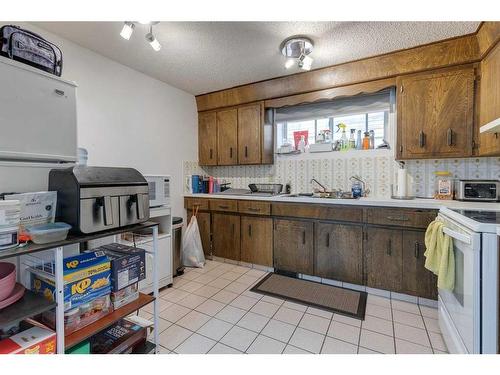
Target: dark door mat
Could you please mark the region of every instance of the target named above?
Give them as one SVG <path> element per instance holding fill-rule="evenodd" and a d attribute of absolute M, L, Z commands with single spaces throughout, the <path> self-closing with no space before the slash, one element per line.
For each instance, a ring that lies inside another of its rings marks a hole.
<path fill-rule="evenodd" d="M 364 320 L 366 307 L 367 296 L 366 292 L 328 285 L 307 280 L 290 277 L 274 273 L 270 273 L 252 287 L 251 291 L 258 293 L 280 298 L 326 310 L 357 319 Z"/>

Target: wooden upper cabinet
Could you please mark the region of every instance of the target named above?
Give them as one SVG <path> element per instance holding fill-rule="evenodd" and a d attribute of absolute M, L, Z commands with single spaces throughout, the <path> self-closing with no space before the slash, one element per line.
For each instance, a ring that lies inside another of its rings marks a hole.
<path fill-rule="evenodd" d="M 449 70 L 433 73 L 425 73 L 402 77 L 398 78 L 398 138 L 397 153 L 398 159 L 418 159 L 444 157 L 467 157 L 472 155 L 473 135 L 474 91 L 474 67 L 469 67 Z"/>
<path fill-rule="evenodd" d="M 239 164 L 257 164 L 261 163 L 261 135 L 262 121 L 261 104 L 257 104 L 238 108 L 238 158 Z"/>
<path fill-rule="evenodd" d="M 238 163 L 238 113 L 237 109 L 228 109 L 230 110 L 217 111 L 217 138 L 218 160 L 218 165 L 234 165 Z"/>
<path fill-rule="evenodd" d="M 217 165 L 217 133 L 216 112 L 198 113 L 198 137 L 199 159 L 199 165 Z"/>
<path fill-rule="evenodd" d="M 488 54 L 481 64 L 481 77 L 479 85 L 479 127 L 484 125 L 500 117 L 500 43 L 497 43 L 496 47 Z M 479 156 L 496 156 L 500 155 L 500 133 L 479 133 Z"/>

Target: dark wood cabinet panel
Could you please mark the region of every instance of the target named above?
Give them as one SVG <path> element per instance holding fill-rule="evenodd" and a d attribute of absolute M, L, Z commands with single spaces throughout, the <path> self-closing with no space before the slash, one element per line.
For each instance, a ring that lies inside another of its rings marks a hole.
<path fill-rule="evenodd" d="M 250 214 L 255 215 L 270 215 L 271 208 L 271 204 L 268 202 L 256 201 L 242 200 L 238 202 L 238 209 L 240 213 Z"/>
<path fill-rule="evenodd" d="M 331 220 L 361 222 L 363 221 L 363 209 L 359 207 L 354 207 L 338 206 L 315 204 L 291 203 L 273 203 L 271 211 L 273 216 L 296 217 L 312 219 Z"/>
<path fill-rule="evenodd" d="M 217 165 L 217 133 L 216 112 L 198 113 L 198 132 L 199 164 L 201 165 Z"/>
<path fill-rule="evenodd" d="M 424 229 L 437 217 L 437 210 L 431 210 L 392 208 L 384 208 L 378 207 L 376 208 L 370 208 L 366 209 L 366 222 L 370 224 L 398 226 L 407 227 L 420 228 Z"/>
<path fill-rule="evenodd" d="M 474 99 L 474 67 L 469 67 L 448 70 L 440 72 L 420 74 L 398 78 L 398 157 L 402 159 L 411 159 L 445 157 L 467 157 L 472 155 Z"/>
<path fill-rule="evenodd" d="M 238 210 L 238 203 L 236 200 L 226 199 L 211 199 L 209 204 L 210 210 L 215 211 L 220 211 L 237 212 Z"/>
<path fill-rule="evenodd" d="M 365 227 L 365 234 L 364 248 L 365 258 L 366 285 L 370 287 L 395 291 L 400 291 L 402 282 L 402 233 L 401 229 L 390 229 L 379 227 Z"/>
<path fill-rule="evenodd" d="M 425 261 L 424 253 L 425 251 L 425 232 L 411 231 L 404 230 L 402 234 L 403 261 L 402 274 L 402 292 L 409 294 L 431 299 L 437 299 L 437 279 L 435 275 L 424 267 Z"/>
<path fill-rule="evenodd" d="M 330 223 L 319 222 L 315 224 L 315 239 L 316 243 L 315 250 L 314 275 L 326 278 L 358 284 L 363 284 L 362 253 L 362 244 L 363 228 L 359 225 L 334 224 Z"/>
<path fill-rule="evenodd" d="M 273 223 L 271 218 L 267 218 L 248 216 L 241 216 L 241 260 L 245 262 L 272 267 L 273 263 Z"/>
<path fill-rule="evenodd" d="M 314 255 L 313 222 L 307 221 L 275 219 L 274 224 L 273 243 L 274 241 L 274 268 L 280 270 L 301 273 L 311 275 L 313 274 Z"/>
<path fill-rule="evenodd" d="M 197 220 L 201 238 L 203 249 L 205 256 L 211 256 L 211 214 L 208 212 L 198 212 L 197 216 Z M 188 210 L 187 213 L 187 226 L 190 221 L 194 211 Z"/>
<path fill-rule="evenodd" d="M 481 63 L 481 79 L 479 85 L 479 127 L 488 123 L 500 117 L 500 42 L 495 46 Z M 479 156 L 496 156 L 500 155 L 500 132 L 496 133 L 480 133 L 479 138 Z"/>
<path fill-rule="evenodd" d="M 228 109 L 230 110 L 217 111 L 217 138 L 218 160 L 217 158 L 218 165 L 234 165 L 238 163 L 238 114 L 237 109 Z"/>
<path fill-rule="evenodd" d="M 238 107 L 238 164 L 257 164 L 261 163 L 261 135 L 262 121 L 261 106 L 260 104 Z"/>
<path fill-rule="evenodd" d="M 209 200 L 204 198 L 198 198 L 186 197 L 184 200 L 184 207 L 188 210 L 196 209 L 197 208 L 200 210 L 208 210 L 209 208 Z"/>
<path fill-rule="evenodd" d="M 240 216 L 232 214 L 214 213 L 212 216 L 212 229 L 213 251 L 213 255 L 220 257 L 238 261 L 240 260 Z"/>

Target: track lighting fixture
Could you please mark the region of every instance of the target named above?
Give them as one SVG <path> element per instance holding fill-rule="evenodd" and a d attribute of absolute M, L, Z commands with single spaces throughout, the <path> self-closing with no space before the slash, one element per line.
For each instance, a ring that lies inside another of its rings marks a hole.
<path fill-rule="evenodd" d="M 156 51 L 160 51 L 161 45 L 154 35 L 153 32 L 153 26 L 159 23 L 158 21 L 125 21 L 124 25 L 120 34 L 124 39 L 129 40 L 131 37 L 137 22 L 138 23 L 144 25 L 149 25 L 149 32 L 145 35 L 145 39 L 148 41 L 152 48 Z"/>
<path fill-rule="evenodd" d="M 280 48 L 281 52 L 287 59 L 285 63 L 285 68 L 288 69 L 292 68 L 296 63 L 298 67 L 306 71 L 310 70 L 312 66 L 313 60 L 309 55 L 313 49 L 313 43 L 311 39 L 304 37 L 298 36 L 289 38 L 282 42 Z"/>
<path fill-rule="evenodd" d="M 132 34 L 135 27 L 135 25 L 133 22 L 127 21 L 126 21 L 120 33 L 120 36 L 125 39 L 128 40 L 129 40 Z"/>

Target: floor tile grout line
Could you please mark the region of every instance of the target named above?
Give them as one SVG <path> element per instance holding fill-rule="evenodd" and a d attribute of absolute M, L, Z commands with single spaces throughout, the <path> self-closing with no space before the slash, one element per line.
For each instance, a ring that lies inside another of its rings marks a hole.
<path fill-rule="evenodd" d="M 394 322 L 394 318 L 392 302 L 392 297 L 390 302 L 391 306 L 391 317 L 392 321 L 393 335 L 393 344 L 394 354 L 397 354 L 396 341 L 396 336 Z"/>
<path fill-rule="evenodd" d="M 425 318 L 424 320 L 422 316 L 422 318 L 424 325 L 428 340 L 429 340 L 429 344 L 431 349 L 434 355 L 435 354 L 436 354 L 434 347 L 431 340 L 429 332 L 427 328 L 427 323 L 426 325 Z M 419 307 L 418 307 L 421 314 L 422 314 L 422 312 L 419 305 Z"/>

